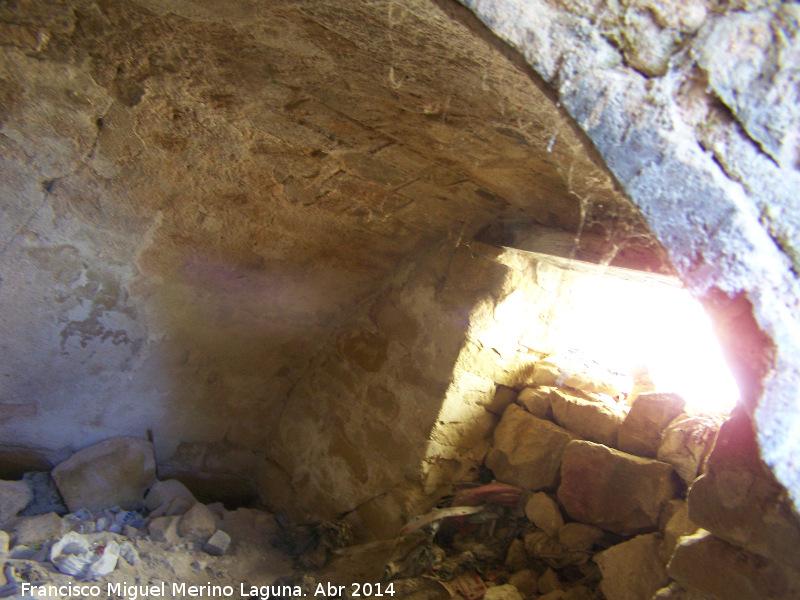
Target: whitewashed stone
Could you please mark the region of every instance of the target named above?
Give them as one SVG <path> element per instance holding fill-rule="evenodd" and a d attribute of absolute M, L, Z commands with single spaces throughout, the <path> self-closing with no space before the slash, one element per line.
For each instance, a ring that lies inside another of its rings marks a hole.
<path fill-rule="evenodd" d="M 145 492 L 155 481 L 155 463 L 152 443 L 139 438 L 121 436 L 102 441 L 77 452 L 54 468 L 51 473 L 60 493 L 71 512 L 84 508 L 93 512 L 116 506 L 129 510 L 141 508 Z"/>
<path fill-rule="evenodd" d="M 491 469 L 499 481 L 533 490 L 552 488 L 556 485 L 563 452 L 567 444 L 576 436 L 556 425 L 535 417 L 516 404 L 512 404 L 506 410 L 494 433 L 493 445 L 485 461 L 487 467 Z"/>
<path fill-rule="evenodd" d="M 602 575 L 600 587 L 607 600 L 639 600 L 650 599 L 655 592 L 667 584 L 669 580 L 665 566 L 658 554 L 660 535 L 656 533 L 637 536 L 631 539 L 611 547 L 595 556 L 594 559 L 600 568 Z"/>

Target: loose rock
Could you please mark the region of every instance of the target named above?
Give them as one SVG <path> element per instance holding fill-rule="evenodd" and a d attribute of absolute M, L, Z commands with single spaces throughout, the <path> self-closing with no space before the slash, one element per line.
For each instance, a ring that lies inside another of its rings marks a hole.
<path fill-rule="evenodd" d="M 164 504 L 169 504 L 174 498 L 180 498 L 187 501 L 189 507 L 197 502 L 191 491 L 180 481 L 173 479 L 162 481 L 156 481 L 149 490 L 145 498 L 145 505 L 148 511 L 152 511 Z"/>
<path fill-rule="evenodd" d="M 68 512 L 67 508 L 61 498 L 53 480 L 48 472 L 29 472 L 24 474 L 22 480 L 30 489 L 33 495 L 33 499 L 29 505 L 19 514 L 22 516 L 35 516 L 50 513 L 54 513 L 58 515 L 63 515 Z"/>
<path fill-rule="evenodd" d="M 487 589 L 484 595 L 484 600 L 523 600 L 522 596 L 519 591 L 515 586 L 508 584 L 491 587 Z"/>
<path fill-rule="evenodd" d="M 539 492 L 532 495 L 525 506 L 525 513 L 527 518 L 535 525 L 552 537 L 557 536 L 559 529 L 564 523 L 558 504 L 543 492 Z"/>
<path fill-rule="evenodd" d="M 511 404 L 506 410 L 494 433 L 494 442 L 485 462 L 499 481 L 534 490 L 551 488 L 556 485 L 563 452 L 567 444 L 576 436 L 552 423 L 537 418 L 515 404 Z"/>
<path fill-rule="evenodd" d="M 221 530 L 217 530 L 205 543 L 203 546 L 203 551 L 210 555 L 217 556 L 221 556 L 226 553 L 231 543 L 231 539 L 228 534 Z"/>
<path fill-rule="evenodd" d="M 541 419 L 552 419 L 552 411 L 549 397 L 550 393 L 554 388 L 548 387 L 525 387 L 519 394 L 517 398 L 517 403 L 525 408 L 528 412 Z"/>
<path fill-rule="evenodd" d="M 153 540 L 166 542 L 170 544 L 174 544 L 178 542 L 180 538 L 178 531 L 178 524 L 181 518 L 177 516 L 165 516 L 153 519 L 148 526 L 148 533 Z"/>
<path fill-rule="evenodd" d="M 555 389 L 550 392 L 549 398 L 555 422 L 585 439 L 616 448 L 619 429 L 625 418 L 625 413 L 615 402 L 596 399 L 590 399 L 582 395 L 572 393 L 564 390 Z"/>
<path fill-rule="evenodd" d="M 705 594 L 716 600 L 796 600 L 800 595 L 800 573 L 783 567 L 772 561 L 737 547 L 717 538 L 707 531 L 702 530 L 696 534 L 682 538 L 668 566 L 668 574 L 684 588 Z"/>
<path fill-rule="evenodd" d="M 594 525 L 576 522 L 572 522 L 563 525 L 558 532 L 558 536 L 559 540 L 566 549 L 573 552 L 582 551 L 589 551 L 603 536 L 603 530 Z"/>
<path fill-rule="evenodd" d="M 651 598 L 654 593 L 669 582 L 665 566 L 658 554 L 660 539 L 659 533 L 638 536 L 614 546 L 596 555 L 594 559 L 599 566 L 602 573 L 601 590 L 607 600 L 639 600 Z"/>
<path fill-rule="evenodd" d="M 4 531 L 0 530 L 0 556 L 6 555 L 9 550 L 10 537 L 8 533 Z"/>
<path fill-rule="evenodd" d="M 54 513 L 27 517 L 19 517 L 14 526 L 13 531 L 15 544 L 30 546 L 38 546 L 51 539 L 60 535 L 62 527 L 62 519 Z"/>
<path fill-rule="evenodd" d="M 719 420 L 713 417 L 705 416 L 694 416 L 682 415 L 673 420 L 664 430 L 661 442 L 657 451 L 657 458 L 672 465 L 681 478 L 687 483 L 691 483 L 698 475 L 715 442 L 720 426 Z"/>
<path fill-rule="evenodd" d="M 96 511 L 115 506 L 119 506 L 124 509 L 137 509 L 142 506 L 145 492 L 155 481 L 155 465 L 152 443 L 142 439 L 122 436 L 105 440 L 77 452 L 54 468 L 51 474 L 60 492 L 71 513 L 83 507 L 91 511 Z"/>
<path fill-rule="evenodd" d="M 656 458 L 661 441 L 663 431 L 671 421 L 681 414 L 685 406 L 685 400 L 677 394 L 663 393 L 643 393 L 638 396 L 619 430 L 619 449 L 625 452 L 649 458 Z"/>
<path fill-rule="evenodd" d="M 213 513 L 202 503 L 197 503 L 185 513 L 180 522 L 179 528 L 179 532 L 182 537 L 192 542 L 205 541 L 209 539 L 216 529 L 216 519 Z"/>
<path fill-rule="evenodd" d="M 604 529 L 623 535 L 630 535 L 656 528 L 661 507 L 677 495 L 680 489 L 679 479 L 670 465 L 657 461 L 634 456 L 587 441 L 572 441 L 567 447 L 564 453 L 561 475 L 562 481 L 557 493 L 558 498 L 568 515 L 575 520 L 596 524 Z"/>
<path fill-rule="evenodd" d="M 21 481 L 10 481 L 0 480 L 0 525 L 15 516 L 27 506 L 33 500 L 33 494 L 27 485 Z"/>

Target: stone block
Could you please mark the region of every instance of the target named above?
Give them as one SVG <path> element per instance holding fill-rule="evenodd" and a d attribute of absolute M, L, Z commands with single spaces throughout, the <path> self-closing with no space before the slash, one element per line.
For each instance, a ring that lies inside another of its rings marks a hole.
<path fill-rule="evenodd" d="M 166 516 L 153 519 L 148 526 L 148 535 L 155 541 L 167 542 L 169 544 L 175 544 L 180 540 L 180 536 L 178 532 L 178 524 L 181 518 L 177 516 Z"/>
<path fill-rule="evenodd" d="M 51 539 L 60 535 L 62 527 L 62 521 L 60 517 L 54 513 L 49 513 L 43 515 L 20 517 L 16 520 L 13 530 L 15 545 L 34 546 L 38 546 Z"/>
<path fill-rule="evenodd" d="M 682 415 L 677 417 L 664 429 L 657 453 L 657 459 L 671 464 L 679 475 L 686 483 L 690 483 L 697 477 L 714 445 L 720 426 L 720 422 L 717 418 L 703 415 L 692 416 L 688 415 Z"/>
<path fill-rule="evenodd" d="M 78 451 L 53 469 L 51 474 L 61 495 L 71 513 L 83 508 L 93 512 L 116 506 L 129 510 L 142 508 L 145 491 L 155 482 L 155 465 L 152 443 L 139 438 L 120 436 L 103 441 Z"/>
<path fill-rule="evenodd" d="M 637 536 L 631 539 L 611 547 L 595 556 L 594 560 L 598 565 L 602 574 L 600 588 L 607 600 L 639 600 L 650 599 L 655 592 L 667 584 L 669 580 L 664 563 L 659 557 L 660 534 L 655 533 Z"/>
<path fill-rule="evenodd" d="M 596 524 L 602 528 L 623 535 L 630 535 L 655 529 L 662 506 L 677 495 L 681 488 L 680 480 L 670 465 L 655 460 L 638 457 L 586 441 L 572 441 L 564 452 L 561 474 L 562 481 L 557 493 L 558 498 L 569 516 L 578 521 Z"/>
<path fill-rule="evenodd" d="M 216 530 L 207 541 L 203 544 L 203 551 L 214 556 L 221 556 L 226 553 L 231 543 L 231 538 L 227 533 L 221 530 Z"/>
<path fill-rule="evenodd" d="M 163 504 L 171 502 L 175 498 L 181 498 L 186 500 L 190 506 L 198 502 L 191 491 L 181 482 L 175 479 L 170 479 L 163 481 L 156 481 L 149 490 L 145 498 L 145 505 L 148 511 L 152 511 Z"/>
<path fill-rule="evenodd" d="M 643 393 L 637 397 L 630 410 L 619 429 L 619 437 L 618 448 L 625 452 L 649 458 L 655 458 L 662 438 L 663 431 L 671 421 L 681 414 L 685 406 L 685 400 L 676 393 Z"/>
<path fill-rule="evenodd" d="M 15 516 L 27 506 L 33 500 L 33 494 L 27 485 L 21 481 L 8 481 L 0 480 L 0 525 Z"/>
<path fill-rule="evenodd" d="M 777 482 L 761 460 L 755 436 L 748 416 L 742 411 L 722 425 L 714 448 L 707 462 L 707 472 L 695 481 L 688 494 L 689 516 L 693 522 L 722 539 L 800 572 L 800 522 L 785 491 Z"/>
<path fill-rule="evenodd" d="M 212 512 L 202 503 L 196 503 L 184 514 L 180 522 L 179 531 L 181 537 L 193 542 L 208 540 L 216 530 L 216 518 Z"/>
<path fill-rule="evenodd" d="M 688 503 L 683 500 L 673 500 L 667 506 L 664 513 L 671 513 L 665 519 L 662 514 L 662 519 L 664 520 L 663 527 L 660 527 L 662 538 L 659 550 L 659 555 L 662 561 L 666 564 L 672 555 L 678 543 L 680 537 L 694 534 L 698 530 L 698 526 L 689 519 L 689 514 Z"/>
<path fill-rule="evenodd" d="M 506 483 L 533 490 L 552 488 L 557 484 L 562 455 L 566 446 L 576 436 L 552 423 L 535 417 L 516 404 L 512 404 L 506 410 L 494 433 L 493 446 L 486 458 L 486 466 L 491 469 L 498 480 Z"/>
<path fill-rule="evenodd" d="M 552 410 L 549 397 L 550 392 L 555 388 L 547 387 L 527 387 L 522 389 L 517 398 L 516 402 L 523 407 L 529 412 L 538 418 L 552 420 Z"/>
<path fill-rule="evenodd" d="M 503 385 L 497 385 L 493 398 L 486 407 L 488 411 L 499 416 L 502 415 L 506 408 L 517 399 L 518 395 L 517 391 L 510 387 Z"/>
<path fill-rule="evenodd" d="M 800 597 L 800 574 L 763 557 L 734 546 L 714 536 L 708 531 L 702 530 L 696 534 L 682 538 L 668 566 L 668 574 L 685 589 L 702 593 L 716 600 L 795 600 Z"/>
<path fill-rule="evenodd" d="M 556 423 L 585 439 L 611 447 L 616 447 L 619 429 L 625 417 L 625 413 L 613 400 L 606 401 L 572 393 L 565 390 L 554 389 L 549 396 L 553 417 Z"/>
<path fill-rule="evenodd" d="M 558 504 L 546 494 L 541 491 L 532 495 L 527 502 L 525 506 L 525 514 L 529 521 L 541 529 L 551 537 L 556 537 L 560 528 L 564 523 Z"/>
<path fill-rule="evenodd" d="M 594 525 L 584 523 L 572 522 L 563 525 L 558 532 L 558 538 L 562 545 L 568 550 L 572 552 L 579 552 L 588 551 L 603 538 L 604 534 L 603 530 Z"/>

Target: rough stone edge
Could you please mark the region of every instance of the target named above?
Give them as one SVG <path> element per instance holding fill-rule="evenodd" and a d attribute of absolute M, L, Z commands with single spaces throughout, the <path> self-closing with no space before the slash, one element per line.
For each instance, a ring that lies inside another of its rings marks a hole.
<path fill-rule="evenodd" d="M 800 356 L 800 328 L 796 308 L 800 295 L 790 260 L 759 222 L 754 202 L 749 202 L 745 190 L 759 190 L 759 182 L 734 182 L 698 142 L 695 130 L 681 119 L 680 110 L 672 95 L 678 93 L 675 61 L 666 77 L 650 80 L 624 64 L 618 51 L 586 20 L 537 0 L 459 0 L 499 37 L 521 53 L 528 64 L 554 89 L 565 108 L 585 131 L 668 252 L 680 276 L 695 297 L 707 301 L 716 292 L 731 298 L 743 296 L 752 304 L 754 320 L 774 345 L 773 365 L 744 400 L 756 424 L 762 456 L 792 497 L 796 508 L 800 507 L 800 464 L 791 457 L 800 455 L 800 422 L 795 404 L 800 386 L 800 369 L 795 358 Z M 645 111 L 637 116 L 637 129 L 624 108 L 634 105 Z M 709 199 L 717 212 L 707 216 Z"/>

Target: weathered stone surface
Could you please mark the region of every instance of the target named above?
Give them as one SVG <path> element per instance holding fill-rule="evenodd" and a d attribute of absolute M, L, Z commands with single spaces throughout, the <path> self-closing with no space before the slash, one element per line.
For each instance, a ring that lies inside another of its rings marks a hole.
<path fill-rule="evenodd" d="M 576 520 L 595 524 L 610 531 L 625 535 L 643 532 L 655 528 L 662 506 L 676 495 L 680 489 L 679 480 L 671 466 L 661 462 L 634 456 L 590 442 L 573 440 L 567 447 L 564 453 L 561 474 L 562 481 L 557 493 L 558 498 L 568 515 Z"/>
<path fill-rule="evenodd" d="M 5 531 L 0 530 L 0 556 L 3 556 L 7 554 L 9 550 L 10 537 L 8 533 Z"/>
<path fill-rule="evenodd" d="M 707 532 L 702 530 L 695 535 L 682 538 L 668 566 L 668 574 L 684 588 L 705 594 L 716 600 L 728 600 L 732 598 L 739 600 L 792 600 L 800 596 L 800 573 L 783 567 L 772 561 L 732 545 Z"/>
<path fill-rule="evenodd" d="M 663 528 L 660 526 L 662 538 L 659 548 L 659 556 L 664 564 L 668 562 L 674 551 L 678 543 L 680 537 L 694 534 L 698 530 L 698 526 L 689 518 L 689 510 L 688 503 L 683 500 L 672 500 L 665 509 L 663 513 L 670 513 L 663 523 Z"/>
<path fill-rule="evenodd" d="M 149 512 L 166 503 L 170 503 L 173 499 L 178 498 L 184 499 L 191 505 L 197 502 L 191 491 L 181 482 L 174 479 L 163 481 L 156 481 L 149 490 L 145 498 L 145 505 Z"/>
<path fill-rule="evenodd" d="M 719 419 L 712 417 L 699 415 L 695 416 L 684 415 L 676 418 L 665 428 L 657 453 L 657 459 L 672 464 L 676 471 L 686 483 L 691 483 L 699 474 L 704 463 L 714 445 L 720 425 Z"/>
<path fill-rule="evenodd" d="M 544 386 L 546 387 L 526 387 L 521 390 L 517 398 L 517 403 L 524 407 L 529 412 L 540 419 L 552 419 L 552 410 L 549 396 L 553 388 Z"/>
<path fill-rule="evenodd" d="M 15 516 L 21 511 L 31 502 L 33 495 L 28 486 L 23 481 L 0 481 L 0 524 Z"/>
<path fill-rule="evenodd" d="M 564 586 L 560 580 L 557 573 L 552 568 L 547 568 L 541 576 L 539 580 L 539 592 L 546 595 L 547 594 L 558 590 L 562 590 Z"/>
<path fill-rule="evenodd" d="M 564 547 L 571 551 L 589 551 L 602 538 L 604 534 L 602 529 L 594 525 L 584 523 L 572 522 L 563 525 L 558 531 L 558 536 L 559 540 Z"/>
<path fill-rule="evenodd" d="M 619 449 L 625 452 L 649 458 L 656 458 L 662 438 L 662 432 L 672 420 L 681 414 L 685 405 L 685 400 L 676 394 L 656 393 L 645 393 L 638 396 L 621 425 L 619 431 Z"/>
<path fill-rule="evenodd" d="M 800 557 L 796 550 L 800 545 L 800 522 L 784 491 L 761 461 L 750 421 L 746 414 L 740 412 L 722 425 L 713 451 L 708 460 L 707 473 L 696 480 L 688 493 L 689 515 L 692 521 L 722 539 L 779 563 L 800 571 Z"/>
<path fill-rule="evenodd" d="M 214 556 L 221 556 L 225 554 L 230 546 L 231 542 L 231 538 L 225 531 L 217 530 L 211 536 L 203 545 L 203 551 Z"/>
<path fill-rule="evenodd" d="M 524 542 L 519 539 L 514 539 L 509 546 L 504 563 L 511 571 L 518 571 L 527 568 L 529 560 L 525 549 Z"/>
<path fill-rule="evenodd" d="M 517 399 L 518 392 L 514 389 L 504 385 L 498 385 L 495 390 L 495 392 L 491 402 L 486 406 L 486 410 L 499 416 L 502 415 L 506 408 Z"/>
<path fill-rule="evenodd" d="M 216 529 L 216 518 L 212 512 L 202 503 L 195 503 L 181 518 L 178 531 L 181 537 L 193 542 L 200 541 L 205 542 L 213 535 Z"/>
<path fill-rule="evenodd" d="M 527 502 L 525 506 L 525 514 L 529 521 L 541 529 L 551 537 L 557 537 L 559 529 L 564 523 L 558 504 L 546 494 L 541 491 L 532 495 Z"/>
<path fill-rule="evenodd" d="M 535 417 L 517 405 L 512 404 L 506 410 L 494 433 L 494 440 L 492 448 L 486 458 L 486 466 L 492 470 L 498 480 L 532 490 L 552 488 L 556 485 L 561 465 L 561 457 L 567 444 L 576 436 L 552 423 Z"/>
<path fill-rule="evenodd" d="M 148 533 L 151 538 L 157 541 L 162 541 L 171 544 L 177 543 L 180 539 L 180 535 L 178 531 L 178 527 L 181 517 L 177 516 L 164 516 L 153 519 L 148 525 Z"/>
<path fill-rule="evenodd" d="M 669 582 L 664 561 L 659 558 L 658 551 L 660 543 L 660 535 L 656 533 L 637 536 L 629 540 L 616 545 L 596 555 L 593 560 L 599 565 L 602 575 L 600 588 L 607 600 L 635 600 L 650 599 L 654 593 Z"/>
<path fill-rule="evenodd" d="M 588 398 L 563 390 L 554 389 L 549 396 L 554 419 L 558 424 L 581 437 L 611 447 L 616 447 L 619 429 L 625 418 L 625 413 L 614 402 Z"/>
<path fill-rule="evenodd" d="M 48 540 L 55 538 L 61 533 L 62 525 L 61 517 L 54 513 L 50 513 L 36 516 L 20 517 L 13 526 L 14 541 L 15 545 L 34 546 L 38 546 Z"/>
<path fill-rule="evenodd" d="M 51 473 L 60 493 L 71 512 L 84 508 L 90 511 L 96 511 L 115 506 L 119 506 L 125 509 L 137 509 L 143 506 L 145 491 L 155 482 L 155 466 L 152 443 L 138 438 L 120 436 L 109 439 L 80 450 L 54 468 Z"/>

